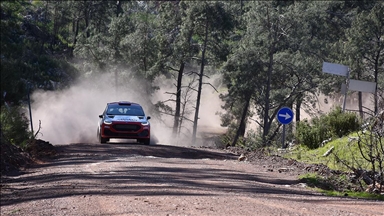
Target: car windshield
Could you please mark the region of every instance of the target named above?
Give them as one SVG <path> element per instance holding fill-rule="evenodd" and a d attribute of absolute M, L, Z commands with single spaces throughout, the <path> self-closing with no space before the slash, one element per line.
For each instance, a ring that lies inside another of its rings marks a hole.
<path fill-rule="evenodd" d="M 135 106 L 117 105 L 109 105 L 106 113 L 108 115 L 121 115 L 140 116 L 144 116 L 144 112 L 142 108 L 139 106 Z"/>

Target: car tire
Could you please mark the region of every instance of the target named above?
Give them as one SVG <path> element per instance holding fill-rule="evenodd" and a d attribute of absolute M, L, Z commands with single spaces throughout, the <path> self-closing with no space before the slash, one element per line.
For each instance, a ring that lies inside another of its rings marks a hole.
<path fill-rule="evenodd" d="M 110 140 L 108 138 L 104 138 L 100 137 L 100 143 L 103 144 L 104 144 L 108 141 Z"/>
<path fill-rule="evenodd" d="M 106 143 L 108 140 L 109 142 L 109 138 L 105 138 L 101 137 L 101 135 L 99 131 L 98 130 L 98 134 L 99 142 L 102 144 Z"/>
<path fill-rule="evenodd" d="M 104 138 L 100 136 L 102 135 L 99 135 L 99 142 L 102 144 L 106 143 L 110 140 L 108 138 Z"/>
<path fill-rule="evenodd" d="M 150 145 L 150 139 L 149 138 L 147 139 L 139 139 L 137 140 L 138 142 L 143 144 L 146 145 Z"/>
<path fill-rule="evenodd" d="M 143 144 L 148 145 L 150 145 L 150 139 L 148 138 L 149 139 L 144 139 L 143 142 Z"/>

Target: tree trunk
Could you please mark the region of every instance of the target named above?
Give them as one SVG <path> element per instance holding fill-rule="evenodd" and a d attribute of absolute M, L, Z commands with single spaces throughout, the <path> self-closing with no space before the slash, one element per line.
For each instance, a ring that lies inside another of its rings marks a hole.
<path fill-rule="evenodd" d="M 297 98 L 296 102 L 295 113 L 296 117 L 295 115 L 295 120 L 296 122 L 300 122 L 301 107 L 302 103 L 302 99 L 301 95 Z"/>
<path fill-rule="evenodd" d="M 362 120 L 364 117 L 362 102 L 362 92 L 358 92 L 358 105 L 360 117 Z"/>
<path fill-rule="evenodd" d="M 362 120 L 364 116 L 363 112 L 362 99 L 362 92 L 358 92 L 358 104 L 359 114 L 361 118 Z M 360 80 L 361 78 L 361 73 L 359 70 L 357 73 L 357 80 Z"/>
<path fill-rule="evenodd" d="M 178 136 L 177 135 L 178 130 L 180 121 L 181 99 L 181 93 L 182 81 L 184 69 L 185 64 L 182 60 L 178 73 L 177 82 L 176 103 L 175 114 L 174 118 L 173 133 L 174 137 Z"/>
<path fill-rule="evenodd" d="M 294 126 L 292 122 L 290 124 L 286 125 L 286 129 L 287 129 L 285 132 L 285 139 L 284 147 L 286 146 L 285 144 L 287 141 L 285 140 L 289 139 L 292 139 L 293 136 L 292 135 L 294 130 Z M 291 102 L 289 106 L 289 109 L 290 107 L 292 111 L 293 109 L 293 102 Z M 297 112 L 296 114 L 294 112 L 294 116 L 295 114 L 297 119 Z"/>
<path fill-rule="evenodd" d="M 377 115 L 378 113 L 378 75 L 379 65 L 380 51 L 378 51 L 375 59 L 375 64 L 374 68 L 375 66 L 374 73 L 374 82 L 376 83 L 376 87 L 374 97 L 374 114 Z"/>
<path fill-rule="evenodd" d="M 231 146 L 235 146 L 240 136 L 244 137 L 245 131 L 246 122 L 246 118 L 248 111 L 251 97 L 249 95 L 246 99 L 245 104 L 243 109 L 241 118 L 240 123 Z"/>
<path fill-rule="evenodd" d="M 58 14 L 57 8 L 57 4 L 55 4 L 53 12 L 53 35 L 52 33 L 50 44 L 50 49 L 51 47 L 52 51 L 54 46 L 57 42 L 56 38 L 58 37 L 59 28 L 59 24 L 62 24 L 57 22 L 59 22 L 58 20 L 58 16 L 60 16 L 56 14 Z"/>
<path fill-rule="evenodd" d="M 269 120 L 270 99 L 271 83 L 271 79 L 273 70 L 273 66 L 275 47 L 274 49 L 276 39 L 276 35 L 273 36 L 271 30 L 272 26 L 270 23 L 269 16 L 269 12 L 267 12 L 267 17 L 269 26 L 268 27 L 270 32 L 269 33 L 269 39 L 273 41 L 269 50 L 269 59 L 266 84 L 266 89 L 264 103 L 263 134 L 262 138 L 263 142 L 263 146 L 266 146 L 268 141 L 267 138 L 270 128 L 271 123 Z"/>
<path fill-rule="evenodd" d="M 263 145 L 266 146 L 267 144 L 267 136 L 269 132 L 270 128 L 269 116 L 270 102 L 270 95 L 271 83 L 271 79 L 273 68 L 273 52 L 274 48 L 272 46 L 270 51 L 269 58 L 269 63 L 267 75 L 266 86 L 266 90 L 264 102 L 264 113 L 263 132 Z"/>
<path fill-rule="evenodd" d="M 76 21 L 73 22 L 74 36 L 73 41 L 73 45 L 70 49 L 70 56 L 73 57 L 73 53 L 74 49 L 76 46 L 77 42 L 77 38 L 79 30 L 79 20 L 80 19 L 76 18 Z"/>
<path fill-rule="evenodd" d="M 122 11 L 123 13 L 122 7 L 121 3 L 122 5 L 122 1 L 117 1 L 116 8 L 116 16 L 117 18 Z"/>
<path fill-rule="evenodd" d="M 89 18 L 90 20 L 88 9 L 89 11 L 90 4 L 89 6 L 85 0 L 84 3 L 87 6 L 84 9 L 85 24 L 86 32 L 86 37 L 88 38 L 90 37 L 90 33 L 88 28 L 89 26 Z"/>
<path fill-rule="evenodd" d="M 245 135 L 247 122 L 245 118 L 244 120 L 240 122 L 240 126 L 239 130 L 240 128 L 240 134 L 238 134 L 242 137 L 246 136 Z M 247 109 L 246 114 L 248 110 L 249 109 Z M 248 106 L 249 108 L 249 105 Z"/>
<path fill-rule="evenodd" d="M 208 35 L 208 29 L 209 31 L 208 24 L 208 19 L 206 19 L 205 28 L 205 35 L 203 48 L 202 53 L 201 62 L 201 66 L 199 76 L 199 83 L 198 87 L 196 104 L 194 120 L 193 128 L 192 143 L 194 144 L 196 141 L 197 126 L 198 122 L 199 110 L 201 96 L 202 88 L 204 73 L 204 66 L 206 49 L 207 45 Z"/>
<path fill-rule="evenodd" d="M 182 105 L 181 108 L 181 112 L 180 116 L 184 117 L 185 111 L 186 111 L 186 107 L 187 103 L 185 98 L 185 102 L 182 104 L 180 105 Z M 183 118 L 180 118 L 179 123 L 177 134 L 180 134 L 181 132 L 181 130 L 183 122 Z"/>

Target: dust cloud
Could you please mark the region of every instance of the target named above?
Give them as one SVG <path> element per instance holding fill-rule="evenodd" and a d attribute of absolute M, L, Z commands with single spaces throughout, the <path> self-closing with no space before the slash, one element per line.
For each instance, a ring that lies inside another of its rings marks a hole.
<path fill-rule="evenodd" d="M 310 119 L 314 116 L 318 116 L 320 114 L 324 114 L 328 113 L 337 106 L 343 107 L 344 99 L 344 95 L 340 94 L 335 94 L 330 96 L 326 96 L 322 94 L 317 96 L 318 100 L 315 108 L 307 106 L 303 106 L 307 109 L 302 109 L 300 118 L 301 120 L 306 119 Z M 362 106 L 364 114 L 364 118 L 370 117 L 373 113 L 374 107 L 374 96 L 372 93 L 368 93 L 362 92 Z M 355 113 L 359 115 L 358 96 L 358 92 L 351 92 L 346 96 L 345 109 L 346 111 Z"/>
<path fill-rule="evenodd" d="M 184 133 L 183 139 L 173 139 L 172 134 L 173 119 L 170 115 L 159 114 L 153 111 L 153 104 L 161 100 L 166 100 L 170 98 L 170 94 L 165 93 L 175 91 L 173 83 L 169 81 L 159 80 L 155 83 L 161 88 L 150 97 L 146 92 L 146 87 L 145 82 L 135 79 L 130 78 L 126 80 L 120 79 L 116 89 L 115 79 L 113 74 L 98 74 L 91 77 L 79 79 L 79 80 L 66 89 L 54 91 L 36 91 L 31 95 L 32 105 L 32 116 L 35 134 L 39 127 L 39 120 L 42 124 L 37 138 L 47 141 L 53 144 L 80 143 L 97 143 L 97 138 L 96 133 L 98 125 L 98 115 L 102 114 L 108 102 L 119 101 L 128 101 L 140 103 L 143 107 L 147 115 L 151 117 L 151 132 L 158 144 L 189 145 L 192 129 L 192 123 L 185 123 L 185 127 L 190 129 Z M 221 102 L 219 98 L 219 93 L 215 92 L 212 88 L 207 86 L 203 90 L 200 110 L 199 129 L 203 128 L 215 128 L 224 131 L 220 126 L 220 117 L 216 114 L 221 108 Z M 195 100 L 189 106 L 195 106 Z M 197 98 L 193 95 L 190 97 L 194 100 Z M 192 119 L 194 113 L 188 116 Z"/>

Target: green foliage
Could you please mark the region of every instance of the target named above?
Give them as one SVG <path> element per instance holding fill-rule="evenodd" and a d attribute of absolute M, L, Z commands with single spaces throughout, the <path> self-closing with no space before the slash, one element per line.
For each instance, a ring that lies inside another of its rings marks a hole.
<path fill-rule="evenodd" d="M 384 88 L 384 84 L 382 76 L 384 71 L 383 65 L 384 63 L 384 44 L 382 41 L 384 25 L 384 2 L 375 2 L 372 8 L 365 10 L 358 14 L 356 16 L 347 32 L 347 41 L 343 47 L 345 54 L 346 61 L 352 70 L 352 77 L 363 80 L 377 83 L 377 89 L 379 90 Z M 377 114 L 379 104 L 376 97 L 374 104 L 374 110 Z M 380 91 L 375 94 L 378 96 Z"/>
<path fill-rule="evenodd" d="M 263 146 L 263 141 L 261 136 L 260 135 L 260 131 L 249 130 L 246 135 L 246 137 L 239 137 L 236 143 L 235 142 L 235 146 L 240 147 L 249 151 L 251 151 L 262 148 Z M 221 144 L 222 142 L 224 146 L 230 146 L 234 143 L 233 142 L 236 132 L 233 128 L 233 126 L 230 127 L 233 129 L 228 130 L 227 133 L 221 136 Z"/>
<path fill-rule="evenodd" d="M 334 170 L 350 171 L 350 167 L 359 168 L 363 169 L 370 170 L 372 167 L 371 163 L 364 159 L 360 151 L 357 139 L 358 139 L 359 133 L 351 133 L 344 137 L 333 140 L 322 146 L 315 149 L 311 149 L 305 145 L 301 145 L 283 156 L 287 158 L 292 158 L 306 163 L 317 164 L 323 164 Z M 323 156 L 331 147 L 335 147 L 334 148 L 331 154 L 327 156 Z M 367 146 L 361 150 L 365 153 L 369 151 Z M 363 140 L 366 138 L 360 137 L 359 140 Z M 347 168 L 346 164 L 349 166 Z"/>
<path fill-rule="evenodd" d="M 363 189 L 367 187 L 372 191 L 376 190 L 372 187 L 367 185 L 383 184 L 384 177 L 383 173 L 384 165 L 384 138 L 381 129 L 382 128 L 380 116 L 378 114 L 364 130 L 348 134 L 348 136 L 334 140 L 319 148 L 311 149 L 307 149 L 311 146 L 303 145 L 284 156 L 298 159 L 298 160 L 316 164 L 321 163 L 335 170 L 350 171 L 354 172 L 358 176 L 362 176 L 357 180 Z M 346 113 L 344 117 L 339 118 L 342 113 L 337 109 L 322 118 L 325 119 L 324 123 L 328 123 L 328 128 L 334 128 L 330 132 L 335 135 L 335 131 L 338 132 L 343 131 L 349 123 L 353 126 L 355 123 L 353 115 Z M 342 122 L 346 122 L 344 126 L 340 126 Z M 337 183 L 337 179 L 331 179 L 332 181 Z M 329 120 L 338 119 L 333 122 Z M 364 176 L 360 173 L 364 172 Z M 336 125 L 332 123 L 337 122 Z"/>
<path fill-rule="evenodd" d="M 1 129 L 2 136 L 6 139 L 11 143 L 15 145 L 23 147 L 26 143 L 26 141 L 30 138 L 29 133 L 28 126 L 29 128 L 28 120 L 25 116 L 21 111 L 20 108 L 12 108 L 8 109 L 4 106 L 2 106 L 1 109 L 0 117 Z"/>
<path fill-rule="evenodd" d="M 247 134 L 246 138 L 244 138 L 240 139 L 241 146 L 246 149 L 251 150 L 251 151 L 263 147 L 263 140 L 261 136 L 260 135 L 260 130 L 259 132 L 252 130 L 251 130 L 247 132 Z"/>
<path fill-rule="evenodd" d="M 317 174 L 313 173 L 308 173 L 303 175 L 302 175 L 298 178 L 302 181 L 301 182 L 307 183 L 306 184 L 311 187 L 315 187 L 320 188 L 326 190 L 332 190 L 334 189 L 333 186 L 322 177 Z"/>
<path fill-rule="evenodd" d="M 305 183 L 309 186 L 318 189 L 318 191 L 328 196 L 338 196 L 336 197 L 344 196 L 360 198 L 379 200 L 384 201 L 384 196 L 379 194 L 374 194 L 366 192 L 358 192 L 347 189 L 351 187 L 349 179 L 344 173 L 343 175 L 326 178 L 315 173 L 308 173 L 303 175 L 299 176 L 300 181 Z M 343 186 L 339 191 L 339 185 Z M 349 187 L 346 185 L 350 185 Z"/>
<path fill-rule="evenodd" d="M 300 144 L 304 145 L 311 149 L 315 149 L 319 147 L 324 140 L 335 137 L 341 137 L 359 129 L 360 125 L 358 118 L 355 113 L 342 112 L 341 107 L 337 107 L 326 115 L 322 115 L 318 117 L 313 118 L 310 122 L 306 121 L 298 122 L 296 130 L 296 137 Z"/>
<path fill-rule="evenodd" d="M 262 138 L 259 131 L 250 130 L 249 132 L 248 130 L 246 137 L 239 137 L 235 145 L 236 147 L 240 147 L 249 151 L 252 151 L 260 148 L 263 147 L 262 143 Z M 220 142 L 223 147 L 231 146 L 235 136 L 236 131 L 232 129 L 233 130 L 228 130 L 228 132 L 220 137 Z"/>
<path fill-rule="evenodd" d="M 330 129 L 332 135 L 336 135 L 340 138 L 345 135 L 354 131 L 357 131 L 360 127 L 360 123 L 355 113 L 343 112 L 341 108 L 339 106 L 334 109 L 327 115 L 324 118 L 325 122 Z"/>
<path fill-rule="evenodd" d="M 251 108 L 260 119 L 259 124 L 262 128 L 262 134 L 265 144 L 275 139 L 276 134 L 273 126 L 278 108 L 284 106 L 288 106 L 294 103 L 297 98 L 307 98 L 317 89 L 319 72 L 321 65 L 319 56 L 325 40 L 320 31 L 326 14 L 327 4 L 319 4 L 315 2 L 301 2 L 297 4 L 277 4 L 265 1 L 247 2 L 247 11 L 242 18 L 245 29 L 241 33 L 239 42 L 233 44 L 232 52 L 223 69 L 224 79 L 228 88 L 228 96 L 223 97 L 225 103 L 226 111 L 231 113 L 232 121 L 237 121 L 239 114 L 233 107 L 241 105 L 244 100 L 244 96 L 251 96 L 252 100 Z M 302 100 L 302 104 L 309 104 L 308 100 Z"/>
<path fill-rule="evenodd" d="M 54 2 L 44 2 L 12 1 L 2 1 L 1 4 L 1 46 L 1 95 L 6 92 L 6 97 L 1 97 L 1 105 L 5 100 L 9 103 L 17 105 L 26 99 L 27 92 L 31 89 L 32 91 L 37 88 L 54 90 L 52 81 L 64 86 L 68 84 L 75 76 L 77 72 L 66 60 L 68 47 L 61 42 L 68 39 L 62 38 L 64 34 L 68 35 L 69 31 L 61 34 L 58 29 L 64 31 L 67 20 L 56 17 L 51 17 L 55 14 L 63 14 L 55 12 L 51 6 L 57 7 L 60 3 Z M 57 40 L 60 36 L 63 40 Z"/>
<path fill-rule="evenodd" d="M 357 76 L 355 71 L 362 71 L 360 79 L 368 81 L 377 81 L 379 91 L 382 87 L 383 44 L 381 40 L 383 23 L 383 3 L 379 2 L 362 3 L 343 1 L 318 2 L 314 1 L 297 2 L 261 1 L 242 1 L 238 2 L 224 1 L 202 2 L 182 1 L 178 2 L 136 1 L 29 1 L 1 1 L 1 94 L 7 92 L 6 98 L 0 97 L 0 104 L 6 100 L 17 105 L 25 99 L 29 89 L 43 88 L 53 90 L 52 81 L 65 87 L 76 75 L 77 71 L 66 62 L 76 55 L 79 68 L 83 67 L 88 76 L 93 76 L 95 68 L 116 74 L 121 82 L 150 95 L 157 89 L 156 78 L 163 73 L 169 78 L 183 68 L 182 72 L 195 71 L 197 65 L 211 68 L 202 74 L 201 81 L 212 71 L 216 71 L 225 60 L 227 62 L 222 68 L 224 81 L 229 93 L 222 97 L 224 104 L 223 126 L 231 126 L 235 130 L 246 125 L 239 126 L 238 121 L 243 114 L 242 104 L 246 101 L 251 101 L 245 121 L 256 114 L 264 141 L 276 140 L 276 112 L 278 107 L 294 104 L 300 97 L 302 105 L 308 105 L 310 97 L 317 91 L 327 89 L 329 94 L 334 91 L 334 86 L 339 86 L 342 78 L 326 77 L 320 71 L 323 60 L 344 63 L 348 63 L 352 70 L 351 77 Z M 301 138 L 313 148 L 326 138 L 333 136 L 341 136 L 355 129 L 356 123 L 353 116 L 343 116 L 336 112 L 326 120 L 319 118 L 316 123 L 300 123 Z M 147 81 L 139 84 L 132 83 L 138 79 Z M 258 135 L 251 139 L 258 143 Z M 206 50 L 204 60 L 202 56 L 202 50 Z"/>
<path fill-rule="evenodd" d="M 324 123 L 321 118 L 315 117 L 317 118 L 312 119 L 310 123 L 306 121 L 298 122 L 297 124 L 296 133 L 296 137 L 299 143 L 300 143 L 306 146 L 311 149 L 315 149 L 319 147 L 323 140 L 328 139 L 330 135 L 330 133 L 326 125 L 322 124 Z"/>
<path fill-rule="evenodd" d="M 220 136 L 220 140 L 218 144 L 216 145 L 221 148 L 225 148 L 231 145 L 233 138 L 234 134 L 231 135 L 227 133 L 228 134 L 224 134 Z"/>
<path fill-rule="evenodd" d="M 346 196 L 350 197 L 367 199 L 384 201 L 384 195 L 368 193 L 369 192 L 353 192 L 349 191 L 345 192 L 331 191 L 322 190 L 323 193 L 328 196 L 333 196 L 337 197 L 344 196 L 344 197 Z"/>
<path fill-rule="evenodd" d="M 360 152 L 369 152 L 369 146 L 360 146 L 359 148 L 357 137 L 358 133 L 348 134 L 348 137 L 341 138 L 330 142 L 323 147 L 311 150 L 304 146 L 299 147 L 292 152 L 285 155 L 285 157 L 292 158 L 308 163 L 317 164 L 323 164 L 334 170 L 339 170 L 348 172 L 361 169 L 364 170 L 372 170 L 372 164 L 364 158 Z M 368 186 L 362 179 L 358 179 L 360 182 L 360 186 L 352 185 L 349 177 L 344 174 L 327 176 L 321 176 L 315 173 L 309 173 L 300 177 L 304 183 L 305 181 L 309 186 L 318 188 L 324 194 L 332 196 L 344 196 L 368 198 L 383 200 L 383 196 L 372 194 L 365 192 L 355 192 L 363 190 Z M 325 157 L 324 154 L 330 147 L 334 147 L 334 151 L 329 155 Z M 378 164 L 376 161 L 376 168 Z"/>

